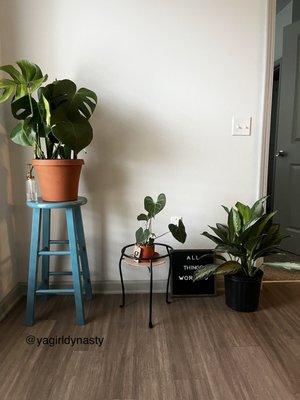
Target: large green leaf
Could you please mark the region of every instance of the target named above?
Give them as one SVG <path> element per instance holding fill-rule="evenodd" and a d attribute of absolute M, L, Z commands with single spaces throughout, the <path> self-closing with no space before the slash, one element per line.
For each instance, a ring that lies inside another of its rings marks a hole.
<path fill-rule="evenodd" d="M 224 230 L 224 229 L 222 226 L 221 228 L 219 223 L 219 226 L 219 227 L 214 228 L 216 227 L 209 226 L 218 237 L 224 242 L 226 242 L 228 238 L 228 231 Z"/>
<path fill-rule="evenodd" d="M 5 65 L 0 67 L 0 69 L 8 74 L 13 80 L 1 80 L 2 84 L 6 85 L 5 92 L 5 96 L 3 96 L 3 92 L 0 96 L 0 102 L 7 100 L 10 96 L 14 95 L 16 100 L 20 98 L 27 94 L 31 94 L 41 86 L 43 82 L 47 80 L 47 75 L 43 75 L 41 69 L 37 65 L 30 62 L 26 60 L 21 60 L 16 63 L 20 67 L 20 71 L 12 65 Z M 0 86 L 0 90 L 4 90 Z M 10 85 L 8 89 L 8 84 Z"/>
<path fill-rule="evenodd" d="M 251 216 L 251 212 L 250 207 L 240 202 L 237 202 L 235 206 L 240 214 L 241 215 L 243 224 L 247 223 L 250 220 Z"/>
<path fill-rule="evenodd" d="M 93 136 L 92 128 L 88 120 L 95 108 L 97 100 L 96 96 L 92 91 L 83 88 L 76 92 L 76 86 L 73 81 L 67 80 L 56 81 L 39 90 L 39 98 L 43 103 L 46 114 L 46 118 L 50 121 L 53 134 L 60 142 L 76 152 L 80 151 L 89 145 Z"/>
<path fill-rule="evenodd" d="M 182 220 L 180 219 L 178 223 L 178 226 L 174 224 L 169 224 L 168 227 L 170 231 L 174 238 L 180 242 L 180 243 L 184 243 L 186 239 L 187 235 L 186 232 L 185 227 Z"/>
<path fill-rule="evenodd" d="M 11 110 L 13 115 L 15 119 L 23 120 L 27 118 L 28 116 L 32 115 L 32 113 L 29 96 L 27 95 L 26 95 L 22 97 L 14 100 L 11 104 Z M 37 108 L 37 104 L 35 100 L 33 98 L 31 99 L 32 109 L 33 107 L 36 112 L 38 112 Z"/>
<path fill-rule="evenodd" d="M 195 271 L 193 280 L 195 281 L 204 279 L 208 279 L 210 276 L 214 274 L 218 267 L 218 265 L 216 264 L 207 264 L 201 266 Z"/>
<path fill-rule="evenodd" d="M 239 234 L 241 227 L 241 220 L 238 212 L 233 208 L 232 207 L 228 215 L 228 219 L 229 235 L 232 241 L 233 239 L 234 241 L 235 236 Z"/>
<path fill-rule="evenodd" d="M 223 245 L 223 241 L 220 238 L 213 235 L 212 235 L 206 231 L 205 231 L 201 234 L 204 236 L 216 243 L 218 245 Z"/>
<path fill-rule="evenodd" d="M 97 102 L 97 95 L 92 91 L 86 88 L 80 88 L 75 94 L 72 100 L 72 106 L 75 110 L 76 113 L 78 109 L 79 111 L 85 118 L 89 119 L 93 113 L 95 109 Z"/>
<path fill-rule="evenodd" d="M 205 265 L 198 267 L 198 268 L 194 275 L 194 280 L 208 279 L 211 275 L 221 275 L 232 274 L 236 273 L 242 269 L 240 268 L 242 268 L 240 263 L 236 261 L 227 261 L 219 265 L 217 264 L 211 264 Z"/>
<path fill-rule="evenodd" d="M 256 217 L 260 217 L 263 215 L 264 209 L 264 204 L 268 196 L 264 196 L 256 201 L 251 208 L 251 212 L 252 218 Z"/>
<path fill-rule="evenodd" d="M 15 82 L 8 79 L 1 79 L 0 82 L 0 103 L 3 103 L 15 93 Z"/>
<path fill-rule="evenodd" d="M 279 269 L 284 269 L 292 271 L 300 271 L 300 263 L 292 262 L 264 262 L 263 265 L 276 268 Z"/>
<path fill-rule="evenodd" d="M 165 194 L 161 193 L 158 197 L 156 202 L 155 203 L 151 196 L 146 196 L 144 200 L 144 207 L 145 209 L 148 213 L 150 218 L 152 218 L 160 212 L 165 207 L 166 203 L 166 198 Z"/>
<path fill-rule="evenodd" d="M 257 237 L 258 237 L 263 234 L 263 232 L 267 225 L 271 220 L 277 212 L 278 211 L 274 211 L 274 212 L 267 214 L 265 214 L 258 219 L 255 223 L 243 232 L 240 238 L 241 242 L 243 242 L 248 249 L 251 249 L 256 241 Z"/>
<path fill-rule="evenodd" d="M 136 232 L 135 237 L 136 235 L 136 243 L 139 244 L 144 244 L 148 243 L 151 237 L 151 233 L 149 229 L 145 229 L 145 231 L 141 226 Z"/>
<path fill-rule="evenodd" d="M 92 128 L 90 124 L 87 120 L 83 118 L 78 116 L 77 119 L 69 120 L 66 118 L 62 121 L 54 122 L 54 125 L 52 127 L 52 131 L 55 136 L 59 141 L 73 150 L 77 153 L 89 145 L 93 137 L 93 133 Z"/>
<path fill-rule="evenodd" d="M 36 134 L 32 127 L 28 122 L 29 121 L 25 120 L 17 124 L 13 129 L 10 134 L 10 137 L 13 142 L 20 145 L 25 146 L 31 147 L 34 146 L 35 142 Z"/>

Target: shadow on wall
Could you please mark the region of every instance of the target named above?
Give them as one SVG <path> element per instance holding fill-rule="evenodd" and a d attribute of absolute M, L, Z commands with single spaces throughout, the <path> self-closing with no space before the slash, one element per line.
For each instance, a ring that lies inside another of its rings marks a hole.
<path fill-rule="evenodd" d="M 17 278 L 15 258 L 15 243 L 14 230 L 13 207 L 11 188 L 11 178 L 9 156 L 8 140 L 4 128 L 0 125 L 0 186 L 1 190 L 0 201 L 0 278 L 0 300 L 7 295 L 10 290 L 16 285 L 18 279 Z"/>
<path fill-rule="evenodd" d="M 102 104 L 101 99 L 93 117 L 92 124 L 95 128 L 93 142 L 87 150 L 86 163 L 83 170 L 82 182 L 83 188 L 82 192 L 87 194 L 89 203 L 87 208 L 83 207 L 88 223 L 86 234 L 89 249 L 95 249 L 94 257 L 90 256 L 90 263 L 97 280 L 108 280 L 107 266 L 112 265 L 117 265 L 120 249 L 127 241 L 133 241 L 134 231 L 130 225 L 136 224 L 135 217 L 137 212 L 136 201 L 139 205 L 144 196 L 144 187 L 148 185 L 152 193 L 156 191 L 154 182 L 158 178 L 151 176 L 153 166 L 159 162 L 163 167 L 165 153 L 168 147 L 163 144 L 163 140 L 155 133 L 161 131 L 147 115 L 143 115 L 140 110 L 130 112 L 125 115 L 121 115 L 112 104 Z"/>

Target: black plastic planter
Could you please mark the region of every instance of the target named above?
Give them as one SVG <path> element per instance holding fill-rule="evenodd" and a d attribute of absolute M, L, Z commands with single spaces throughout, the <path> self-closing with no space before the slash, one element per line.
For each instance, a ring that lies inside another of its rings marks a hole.
<path fill-rule="evenodd" d="M 229 275 L 225 275 L 224 279 L 225 283 L 225 300 L 227 305 L 234 310 L 244 312 L 252 312 L 258 309 L 263 272 L 260 269 L 254 277 L 248 277 L 244 275 L 240 274 Z"/>

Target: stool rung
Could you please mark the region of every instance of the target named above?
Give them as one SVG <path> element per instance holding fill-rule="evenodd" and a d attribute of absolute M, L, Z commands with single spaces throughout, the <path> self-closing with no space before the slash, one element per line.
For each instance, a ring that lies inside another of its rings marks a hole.
<path fill-rule="evenodd" d="M 50 244 L 69 244 L 69 240 L 50 240 Z"/>
<path fill-rule="evenodd" d="M 61 294 L 74 294 L 74 289 L 60 288 L 62 289 L 39 289 L 34 292 L 37 294 L 46 294 L 50 295 Z"/>
<path fill-rule="evenodd" d="M 69 255 L 72 253 L 69 251 L 57 251 L 45 250 L 43 249 L 37 253 L 39 254 L 37 255 L 42 256 L 62 256 Z"/>
<path fill-rule="evenodd" d="M 62 275 L 62 276 L 65 275 L 72 275 L 72 271 L 52 271 L 54 272 L 49 272 L 49 275 L 53 276 Z M 82 274 L 82 270 L 80 273 Z"/>

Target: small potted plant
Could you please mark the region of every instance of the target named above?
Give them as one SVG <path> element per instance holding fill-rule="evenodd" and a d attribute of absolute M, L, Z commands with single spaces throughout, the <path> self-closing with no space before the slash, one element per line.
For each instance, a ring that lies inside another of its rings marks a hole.
<path fill-rule="evenodd" d="M 266 197 L 264 197 L 255 202 L 252 207 L 238 202 L 230 210 L 226 207 L 222 206 L 228 214 L 227 224 L 216 223 L 216 227 L 210 227 L 215 235 L 205 232 L 202 234 L 216 243 L 215 254 L 215 258 L 219 263 L 200 266 L 195 273 L 195 280 L 200 279 L 206 279 L 212 275 L 225 275 L 225 296 L 226 304 L 231 308 L 235 310 L 248 312 L 257 310 L 259 303 L 260 292 L 263 273 L 263 266 L 266 265 L 273 267 L 286 269 L 299 269 L 299 265 L 295 263 L 285 262 L 263 262 L 263 257 L 276 254 L 282 254 L 283 250 L 280 248 L 280 244 L 283 239 L 287 237 L 280 230 L 280 224 L 274 224 L 272 220 L 277 211 L 269 213 L 264 212 L 264 204 Z"/>
<path fill-rule="evenodd" d="M 97 95 L 92 91 L 85 88 L 77 89 L 75 83 L 67 79 L 55 81 L 43 87 L 43 83 L 47 80 L 47 75 L 43 74 L 39 66 L 26 60 L 16 62 L 18 69 L 12 65 L 3 65 L 0 69 L 9 75 L 11 79 L 0 79 L 0 104 L 11 99 L 11 110 L 13 117 L 19 121 L 10 134 L 11 140 L 20 145 L 32 147 L 34 151 L 34 159 L 32 163 L 37 173 L 41 191 L 42 198 L 47 201 L 66 201 L 78 199 L 78 186 L 83 160 L 77 158 L 79 152 L 89 145 L 94 134 L 89 120 L 95 109 L 97 101 Z"/>
<path fill-rule="evenodd" d="M 163 210 L 166 204 L 166 198 L 165 194 L 161 193 L 158 197 L 156 203 L 150 196 L 146 196 L 144 200 L 144 207 L 147 213 L 142 213 L 138 215 L 137 220 L 140 221 L 144 221 L 145 227 L 141 227 L 137 230 L 135 235 L 136 239 L 136 246 L 140 249 L 138 258 L 143 259 L 148 259 L 154 256 L 155 252 L 155 240 L 169 233 L 171 233 L 175 239 L 182 243 L 184 243 L 186 239 L 186 234 L 185 227 L 181 219 L 178 221 L 178 225 L 170 223 L 168 226 L 168 231 L 164 233 L 157 236 L 152 230 L 152 226 L 153 220 L 157 214 Z"/>

